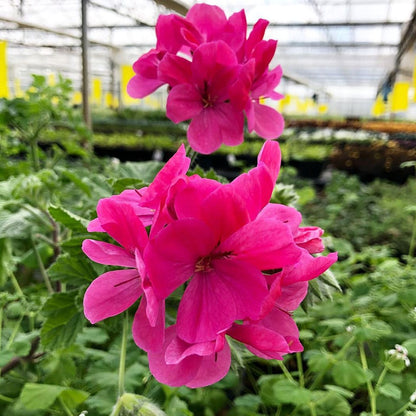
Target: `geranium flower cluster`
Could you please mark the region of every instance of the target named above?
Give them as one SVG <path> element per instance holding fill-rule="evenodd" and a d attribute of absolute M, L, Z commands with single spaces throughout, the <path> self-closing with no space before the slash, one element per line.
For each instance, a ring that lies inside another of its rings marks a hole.
<path fill-rule="evenodd" d="M 183 145 L 161 170 L 149 186 L 138 190 L 127 190 L 118 195 L 100 200 L 97 207 L 98 217 L 89 224 L 88 231 L 107 233 L 116 244 L 88 239 L 83 242 L 83 250 L 90 259 L 101 264 L 125 267 L 104 273 L 91 283 L 85 294 L 84 309 L 86 317 L 93 323 L 118 314 L 129 308 L 141 298 L 132 326 L 133 337 L 137 345 L 148 353 L 150 371 L 158 381 L 173 386 L 201 387 L 214 383 L 227 374 L 231 362 L 229 342 L 231 338 L 245 345 L 253 354 L 266 359 L 280 359 L 287 353 L 302 351 L 298 329 L 291 315 L 307 294 L 308 280 L 318 277 L 337 260 L 336 252 L 325 256 L 313 256 L 324 250 L 321 236 L 323 231 L 316 227 L 301 227 L 301 214 L 294 208 L 269 202 L 279 172 L 281 155 L 278 142 L 266 141 L 258 157 L 257 166 L 227 184 L 195 175 L 186 176 L 190 161 Z M 165 325 L 165 302 L 173 295 L 180 298 L 176 316 L 170 318 L 171 325 Z"/>
<path fill-rule="evenodd" d="M 234 146 L 243 143 L 244 120 L 246 116 L 249 133 L 255 131 L 259 136 L 268 139 L 274 139 L 282 134 L 284 123 L 281 114 L 271 107 L 260 103 L 261 98 L 281 99 L 283 96 L 275 91 L 283 74 L 280 65 L 269 71 L 269 65 L 275 53 L 277 40 L 262 40 L 269 21 L 263 19 L 259 19 L 246 39 L 247 23 L 244 10 L 234 14 L 228 18 L 219 7 L 205 4 L 195 4 L 189 11 L 185 18 L 174 14 L 160 16 L 156 24 L 157 46 L 142 56 L 134 63 L 133 68 L 136 74 L 130 81 L 127 87 L 128 94 L 135 98 L 143 98 L 165 84 L 169 87 L 166 114 L 175 123 L 191 119 L 187 135 L 191 147 L 197 152 L 207 154 L 213 152 L 222 144 Z"/>

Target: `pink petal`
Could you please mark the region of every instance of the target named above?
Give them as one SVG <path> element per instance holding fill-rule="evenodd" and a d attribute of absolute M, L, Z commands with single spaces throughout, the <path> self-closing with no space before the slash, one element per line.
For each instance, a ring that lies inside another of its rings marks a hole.
<path fill-rule="evenodd" d="M 257 99 L 261 97 L 269 97 L 273 99 L 278 100 L 282 98 L 283 96 L 275 91 L 274 91 L 280 82 L 283 72 L 281 67 L 278 66 L 271 71 L 265 70 L 261 76 L 256 79 L 253 83 L 251 94 L 252 98 Z"/>
<path fill-rule="evenodd" d="M 230 184 L 232 186 L 244 201 L 244 205 L 249 214 L 250 219 L 254 220 L 262 209 L 268 204 L 274 188 L 275 182 L 272 177 L 269 169 L 263 164 L 260 165 L 246 173 L 240 175 Z"/>
<path fill-rule="evenodd" d="M 186 155 L 185 146 L 182 144 L 177 151 L 157 174 L 153 181 L 142 195 L 141 204 L 143 206 L 155 209 L 159 206 L 160 202 L 166 198 L 169 187 L 177 177 L 186 173 L 190 164 L 190 159 Z"/>
<path fill-rule="evenodd" d="M 167 204 L 172 206 L 171 211 L 173 211 L 178 219 L 189 218 L 197 218 L 201 219 L 201 210 L 204 204 L 203 201 L 214 191 L 222 186 L 218 181 L 205 178 L 200 178 L 197 174 L 177 181 L 171 188 L 172 193 L 169 194 Z"/>
<path fill-rule="evenodd" d="M 197 372 L 198 370 L 201 358 L 200 356 L 193 355 L 184 359 L 178 365 L 167 364 L 165 360 L 165 352 L 167 347 L 176 336 L 175 326 L 172 326 L 166 329 L 164 343 L 161 349 L 155 351 L 149 350 L 148 353 L 149 369 L 153 376 L 161 383 L 174 387 L 182 386 L 191 381 Z"/>
<path fill-rule="evenodd" d="M 167 117 L 176 123 L 192 118 L 199 114 L 203 109 L 203 103 L 201 95 L 198 89 L 192 84 L 178 84 L 173 87 L 169 94 L 167 99 L 166 112 Z"/>
<path fill-rule="evenodd" d="M 263 326 L 254 324 L 234 324 L 231 328 L 227 330 L 227 334 L 233 338 L 258 350 L 275 351 L 280 353 L 285 352 L 289 352 L 289 348 L 285 339 L 282 335 Z"/>
<path fill-rule="evenodd" d="M 184 385 L 193 388 L 206 386 L 214 383 L 218 381 L 226 375 L 229 369 L 231 360 L 230 350 L 228 344 L 224 344 L 223 349 L 217 352 L 209 355 L 203 356 L 193 354 L 186 357 L 176 364 L 167 364 L 165 360 L 165 351 L 175 337 L 176 337 L 175 326 L 167 328 L 165 342 L 162 351 L 157 353 L 150 351 L 148 354 L 150 370 L 156 379 L 161 383 L 176 387 Z"/>
<path fill-rule="evenodd" d="M 170 224 L 149 241 L 149 244 L 144 253 L 144 258 L 147 268 L 150 281 L 154 290 L 155 294 L 159 299 L 163 299 L 167 297 L 194 274 L 196 262 L 200 258 L 210 253 L 217 243 L 209 227 L 201 221 L 196 219 L 183 219 Z"/>
<path fill-rule="evenodd" d="M 258 165 L 262 162 L 267 166 L 271 174 L 273 183 L 277 180 L 280 169 L 281 161 L 281 153 L 279 143 L 276 141 L 270 140 L 266 140 L 262 147 L 262 148 L 258 156 Z"/>
<path fill-rule="evenodd" d="M 128 270 L 119 270 L 107 272 L 101 275 L 93 281 L 87 289 L 84 298 L 84 313 L 87 319 L 93 324 L 109 317 L 117 315 L 129 308 L 142 295 L 141 280 L 136 269 L 130 269 Z"/>
<path fill-rule="evenodd" d="M 218 249 L 220 251 L 233 253 L 234 258 L 251 264 L 261 270 L 267 270 L 276 269 L 296 263 L 301 254 L 301 250 L 294 244 L 292 235 L 288 227 L 280 221 L 272 220 L 266 220 L 261 218 L 245 225 L 221 244 Z"/>
<path fill-rule="evenodd" d="M 162 81 L 172 86 L 183 83 L 188 83 L 192 76 L 191 66 L 191 62 L 179 56 L 174 55 L 170 54 L 166 54 L 164 58 L 161 61 L 158 68 L 158 78 Z"/>
<path fill-rule="evenodd" d="M 265 31 L 269 23 L 267 20 L 263 19 L 259 19 L 255 24 L 246 42 L 245 48 L 246 50 L 246 55 L 247 57 L 251 55 L 252 51 L 257 44 L 263 39 Z"/>
<path fill-rule="evenodd" d="M 267 139 L 273 139 L 278 137 L 282 134 L 284 127 L 284 120 L 281 114 L 272 108 L 266 105 L 261 104 L 253 101 L 252 106 L 253 112 L 248 114 L 247 113 L 247 118 L 250 119 L 251 127 L 250 131 L 254 130 L 260 137 Z"/>
<path fill-rule="evenodd" d="M 210 5 L 202 3 L 203 4 L 196 4 L 190 8 L 186 16 L 186 20 L 192 23 L 202 35 L 206 41 L 216 40 L 223 32 L 227 23 L 226 15 L 222 9 L 217 6 Z"/>
<path fill-rule="evenodd" d="M 310 254 L 314 254 L 322 252 L 324 250 L 324 246 L 321 237 L 324 231 L 318 227 L 300 227 L 295 237 L 295 243 L 299 246 L 306 249 Z"/>
<path fill-rule="evenodd" d="M 164 301 L 159 302 L 159 310 L 157 315 L 157 319 L 154 325 L 151 325 L 148 319 L 146 309 L 147 311 L 147 301 L 145 296 L 141 300 L 139 307 L 134 317 L 132 328 L 133 339 L 140 348 L 147 352 L 151 351 L 154 352 L 158 352 L 162 350 L 164 341 L 165 327 L 165 310 Z"/>
<path fill-rule="evenodd" d="M 300 352 L 304 349 L 299 341 L 299 331 L 293 319 L 290 314 L 275 307 L 259 324 L 283 336 L 287 340 L 289 348 L 289 352 Z"/>
<path fill-rule="evenodd" d="M 275 53 L 277 45 L 277 40 L 267 40 L 269 41 L 262 40 L 255 46 L 252 52 L 251 57 L 255 59 L 256 63 L 255 78 L 260 77 L 268 68 L 268 66 L 272 59 Z"/>
<path fill-rule="evenodd" d="M 233 321 L 237 319 L 237 312 L 233 294 L 227 284 L 215 271 L 203 273 L 196 273 L 191 280 L 183 295 L 178 309 L 177 320 L 177 331 L 180 338 L 189 343 L 198 343 L 216 340 L 217 333 L 229 327 Z"/>
<path fill-rule="evenodd" d="M 147 243 L 148 238 L 147 233 L 143 225 L 135 213 L 133 207 L 127 204 L 118 203 L 110 198 L 106 199 L 102 199 L 98 202 L 97 209 L 98 217 L 102 227 L 108 234 L 129 251 L 133 253 L 136 247 L 143 250 Z"/>
<path fill-rule="evenodd" d="M 164 49 L 173 54 L 175 54 L 180 51 L 187 42 L 183 35 L 182 36 L 184 30 L 191 33 L 193 37 L 201 38 L 197 30 L 192 24 L 184 18 L 175 14 L 170 14 L 168 15 L 160 15 L 157 21 L 155 30 L 157 39 L 157 49 Z"/>
<path fill-rule="evenodd" d="M 167 364 L 177 364 L 184 359 L 192 355 L 204 356 L 209 355 L 215 353 L 215 341 L 211 341 L 202 343 L 189 344 L 177 337 L 175 337 L 167 347 L 165 354 L 165 360 Z"/>
<path fill-rule="evenodd" d="M 298 231 L 298 227 L 302 221 L 302 217 L 299 211 L 298 212 L 295 208 L 279 204 L 270 203 L 261 211 L 258 218 L 261 218 L 274 220 L 278 220 L 288 225 L 293 235 L 296 235 Z"/>
<path fill-rule="evenodd" d="M 244 52 L 242 47 L 244 46 L 247 29 L 247 24 L 245 12 L 243 9 L 240 11 L 232 14 L 229 18 L 225 29 L 221 37 L 237 54 L 239 61 L 243 61 L 243 57 L 242 53 Z"/>
<path fill-rule="evenodd" d="M 187 382 L 185 386 L 192 388 L 198 388 L 207 386 L 217 382 L 227 375 L 231 362 L 231 352 L 228 343 L 224 343 L 224 348 L 216 353 L 206 356 L 201 357 L 199 361 L 199 367 L 191 381 Z"/>
<path fill-rule="evenodd" d="M 100 264 L 121 266 L 128 267 L 135 267 L 136 263 L 133 255 L 121 247 L 113 245 L 109 243 L 87 239 L 83 241 L 82 245 L 82 249 L 85 254 L 93 261 Z"/>
<path fill-rule="evenodd" d="M 302 249 L 302 254 L 298 262 L 293 265 L 283 269 L 283 278 L 282 285 L 289 285 L 301 281 L 306 281 L 311 280 L 317 277 L 327 270 L 331 265 L 337 261 L 337 253 L 331 253 L 326 256 L 313 257 L 304 249 Z"/>
<path fill-rule="evenodd" d="M 157 79 L 146 78 L 139 74 L 134 75 L 129 81 L 127 85 L 127 93 L 133 98 L 143 98 L 147 96 L 156 90 L 165 83 Z"/>
<path fill-rule="evenodd" d="M 202 203 L 201 210 L 201 218 L 210 228 L 215 235 L 216 241 L 222 241 L 249 222 L 250 218 L 244 201 L 236 191 L 235 186 L 224 185 L 211 192 Z"/>
<path fill-rule="evenodd" d="M 193 81 L 198 85 L 199 91 L 203 94 L 209 92 L 214 95 L 219 99 L 223 101 L 227 98 L 228 88 L 235 80 L 239 70 L 238 62 L 234 51 L 223 41 L 204 43 L 196 49 L 194 54 L 192 63 Z"/>
<path fill-rule="evenodd" d="M 190 146 L 196 151 L 203 154 L 209 154 L 219 148 L 222 143 L 233 146 L 237 145 L 242 143 L 244 139 L 243 135 L 244 121 L 244 116 L 242 112 L 238 111 L 229 103 L 218 104 L 214 107 L 208 107 L 204 109 L 191 121 L 187 135 Z"/>
<path fill-rule="evenodd" d="M 215 339 L 218 333 L 229 327 L 235 320 L 249 318 L 258 318 L 263 300 L 267 295 L 267 287 L 264 278 L 260 272 L 250 265 L 230 259 L 212 260 L 212 270 L 195 274 L 187 288 L 179 305 L 177 319 L 177 328 L 178 336 L 189 343 L 210 341 Z"/>
<path fill-rule="evenodd" d="M 308 287 L 308 281 L 300 281 L 295 283 L 281 287 L 281 292 L 280 296 L 276 298 L 276 302 L 279 308 L 285 311 L 292 311 L 296 310 L 307 295 Z"/>
<path fill-rule="evenodd" d="M 105 231 L 102 227 L 98 218 L 91 220 L 87 227 L 87 231 L 92 232 L 105 232 Z"/>

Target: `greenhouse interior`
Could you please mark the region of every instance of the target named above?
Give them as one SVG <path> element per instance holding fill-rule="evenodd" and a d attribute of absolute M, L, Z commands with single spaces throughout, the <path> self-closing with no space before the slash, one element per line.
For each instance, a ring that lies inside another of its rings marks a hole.
<path fill-rule="evenodd" d="M 2 0 L 0 6 L 0 415 L 11 416 L 416 416 L 416 0 Z"/>

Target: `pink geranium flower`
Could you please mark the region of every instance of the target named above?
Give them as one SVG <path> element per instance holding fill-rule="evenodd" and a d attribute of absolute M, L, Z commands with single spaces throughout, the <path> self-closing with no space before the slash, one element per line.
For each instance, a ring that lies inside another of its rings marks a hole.
<path fill-rule="evenodd" d="M 204 43 L 196 49 L 190 66 L 191 72 L 191 77 L 187 83 L 181 83 L 174 85 L 168 96 L 167 105 L 167 116 L 176 123 L 192 118 L 188 131 L 187 136 L 192 149 L 205 154 L 213 152 L 223 143 L 230 145 L 240 144 L 243 140 L 243 132 L 244 118 L 243 114 L 230 100 L 228 92 L 231 85 L 235 82 L 239 69 L 237 60 L 234 51 L 223 41 Z M 166 65 L 160 68 L 163 73 L 172 73 L 177 72 L 173 60 L 171 65 Z"/>

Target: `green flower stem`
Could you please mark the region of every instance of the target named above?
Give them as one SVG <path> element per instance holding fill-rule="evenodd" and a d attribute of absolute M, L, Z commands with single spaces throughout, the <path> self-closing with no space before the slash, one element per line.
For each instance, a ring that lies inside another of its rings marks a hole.
<path fill-rule="evenodd" d="M 375 391 L 377 395 L 377 392 L 384 379 L 385 375 L 386 375 L 388 370 L 386 366 L 385 365 L 379 377 L 375 386 Z"/>
<path fill-rule="evenodd" d="M 413 227 L 411 239 L 409 247 L 409 252 L 408 254 L 409 258 L 415 257 L 414 256 L 415 252 L 416 240 L 416 215 L 415 215 L 413 223 Z"/>
<path fill-rule="evenodd" d="M 31 140 L 30 141 L 30 151 L 32 166 L 34 171 L 38 171 L 40 170 L 40 166 L 39 157 L 37 140 L 33 139 Z"/>
<path fill-rule="evenodd" d="M 335 356 L 335 360 L 331 361 L 329 361 L 322 371 L 318 374 L 311 386 L 310 385 L 309 389 L 312 390 L 318 386 L 327 372 L 328 371 L 332 368 L 336 361 L 337 360 L 338 360 L 344 356 L 348 349 L 356 340 L 355 336 L 354 336 L 349 339 Z"/>
<path fill-rule="evenodd" d="M 309 402 L 309 407 L 311 416 L 317 416 L 317 414 L 315 408 L 315 404 L 311 402 L 310 404 Z"/>
<path fill-rule="evenodd" d="M 127 337 L 129 325 L 128 312 L 127 314 L 127 310 L 124 314 L 123 321 L 122 337 L 120 349 L 119 375 L 118 382 L 118 393 L 120 398 L 124 394 L 125 390 L 125 367 L 126 355 Z"/>
<path fill-rule="evenodd" d="M 11 270 L 9 274 L 14 288 L 17 294 L 23 298 L 25 298 L 25 296 L 20 286 L 16 277 L 12 271 Z"/>
<path fill-rule="evenodd" d="M 2 334 L 3 318 L 3 307 L 1 307 L 0 310 L 0 352 L 1 350 L 1 346 Z"/>
<path fill-rule="evenodd" d="M 367 386 L 368 393 L 370 400 L 370 404 L 371 414 L 372 416 L 376 416 L 377 415 L 376 404 L 376 394 L 372 384 L 370 380 L 367 380 L 366 385 L 367 383 Z M 369 370 L 368 365 L 363 343 L 362 342 L 358 344 L 359 350 L 362 367 L 367 374 L 368 368 Z"/>
<path fill-rule="evenodd" d="M 392 416 L 397 416 L 402 414 L 411 404 L 411 402 L 409 401 L 404 405 L 391 415 Z"/>
<path fill-rule="evenodd" d="M 51 283 L 47 274 L 41 258 L 38 250 L 34 241 L 33 236 L 32 237 L 32 243 L 36 259 L 42 276 L 46 287 L 48 291 L 50 294 L 54 293 Z"/>
<path fill-rule="evenodd" d="M 122 402 L 119 398 L 114 406 L 110 416 L 117 416 L 119 415 L 121 410 L 122 410 Z"/>
<path fill-rule="evenodd" d="M 74 416 L 73 414 L 65 403 L 60 396 L 58 399 L 60 404 L 62 407 L 64 411 L 67 416 Z"/>
<path fill-rule="evenodd" d="M 284 374 L 289 381 L 296 383 L 296 382 L 293 377 L 288 370 L 283 362 L 284 361 L 277 361 L 277 362 L 281 369 Z"/>
<path fill-rule="evenodd" d="M 301 353 L 297 352 L 296 355 L 297 364 L 299 375 L 299 383 L 301 387 L 304 387 L 305 385 L 304 375 L 302 359 Z"/>
<path fill-rule="evenodd" d="M 190 166 L 193 167 L 195 161 L 198 155 L 199 154 L 188 145 L 190 144 L 186 145 L 186 155 L 190 158 L 191 162 L 190 161 Z"/>
<path fill-rule="evenodd" d="M 23 319 L 24 315 L 22 314 L 19 318 L 16 324 L 8 341 L 5 348 L 6 348 L 6 350 L 10 348 L 14 341 L 14 340 L 18 333 L 20 328 L 21 323 Z"/>
<path fill-rule="evenodd" d="M 14 399 L 8 397 L 1 394 L 0 395 L 0 400 L 11 403 L 15 402 L 14 401 Z"/>

